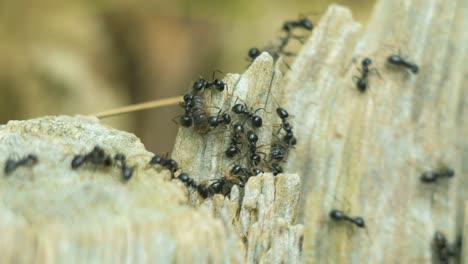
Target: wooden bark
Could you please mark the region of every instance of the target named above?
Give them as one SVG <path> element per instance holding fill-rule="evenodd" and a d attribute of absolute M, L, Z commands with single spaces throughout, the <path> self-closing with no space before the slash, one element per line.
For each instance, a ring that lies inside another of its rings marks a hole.
<path fill-rule="evenodd" d="M 275 177 L 268 173 L 251 178 L 244 188 L 234 187 L 229 198 L 218 195 L 204 200 L 176 179 L 170 181 L 170 174 L 146 166 L 151 155 L 133 135 L 103 127 L 95 119 L 60 117 L 48 117 L 20 122 L 11 122 L 0 128 L 2 160 L 35 152 L 39 154 L 40 164 L 31 169 L 21 168 L 13 175 L 0 179 L 0 194 L 4 203 L 0 206 L 0 228 L 3 237 L 0 252 L 7 262 L 61 263 L 66 262 L 155 262 L 159 261 L 217 263 L 427 263 L 435 259 L 430 245 L 436 230 L 443 232 L 451 243 L 467 227 L 464 214 L 468 183 L 467 104 L 467 46 L 468 3 L 464 0 L 440 1 L 381 0 L 377 3 L 372 17 L 365 29 L 354 21 L 348 9 L 332 5 L 323 17 L 283 78 L 281 59 L 275 62 L 266 52 L 257 58 L 244 74 L 227 74 L 228 92 L 204 92 L 208 115 L 216 115 L 220 109 L 229 109 L 239 98 L 253 108 L 266 108 L 260 112 L 265 124 L 258 132 L 262 149 L 266 154 L 280 122 L 274 110 L 279 106 L 286 108 L 294 117 L 290 119 L 298 140 L 296 147 L 290 152 L 284 174 Z M 229 129 L 221 127 L 202 135 L 189 128 L 180 128 L 172 156 L 179 162 L 181 168 L 200 183 L 226 176 L 236 160 L 226 159 L 223 153 L 229 142 Z M 70 170 L 72 155 L 89 151 L 95 144 L 101 144 L 111 153 L 124 152 L 138 169 L 130 183 L 122 182 L 119 168 Z M 381 77 L 371 73 L 368 92 L 360 93 L 352 80 L 363 57 L 371 57 Z M 421 67 L 417 74 L 386 65 L 386 56 L 399 51 Z M 424 185 L 418 178 L 424 171 L 436 169 L 447 165 L 455 170 L 455 177 Z M 352 216 L 363 216 L 367 229 L 360 229 L 348 223 L 333 222 L 328 215 L 332 209 L 342 210 Z"/>
<path fill-rule="evenodd" d="M 299 144 L 289 159 L 287 170 L 302 175 L 303 185 L 305 234 L 304 247 L 304 261 L 312 263 L 427 263 L 431 258 L 430 244 L 436 230 L 442 230 L 452 242 L 456 235 L 461 233 L 463 205 L 467 198 L 467 131 L 466 46 L 468 35 L 466 30 L 468 10 L 467 1 L 391 1 L 381 0 L 375 7 L 373 16 L 364 30 L 354 22 L 349 11 L 337 6 L 331 7 L 299 54 L 287 76 L 282 98 L 283 105 L 294 115 Z M 370 90 L 359 94 L 352 80 L 363 57 L 370 57 L 381 76 L 371 75 L 369 79 Z M 425 185 L 418 179 L 424 171 L 436 169 L 441 166 L 449 166 L 456 171 L 456 178 Z M 352 216 L 361 216 L 366 220 L 367 230 L 361 230 L 346 223 L 332 223 L 328 213 L 333 209 L 344 210 Z M 406 57 L 420 66 L 420 72 L 415 76 L 404 69 L 390 67 L 386 63 L 386 56 L 397 53 L 400 49 Z M 351 62 L 353 57 L 358 58 L 356 65 Z"/>

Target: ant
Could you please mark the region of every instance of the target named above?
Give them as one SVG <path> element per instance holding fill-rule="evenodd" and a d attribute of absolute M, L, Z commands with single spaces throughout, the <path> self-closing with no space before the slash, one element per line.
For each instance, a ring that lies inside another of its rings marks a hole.
<path fill-rule="evenodd" d="M 358 216 L 359 217 L 352 217 L 348 216 L 341 211 L 339 210 L 333 209 L 329 214 L 332 219 L 336 221 L 339 221 L 343 220 L 348 221 L 354 224 L 358 227 L 361 228 L 365 228 L 365 222 L 363 218 Z"/>
<path fill-rule="evenodd" d="M 234 165 L 231 170 L 230 173 L 230 175 L 238 177 L 242 184 L 246 184 L 248 180 L 252 175 L 251 171 L 248 168 L 240 166 L 241 165 Z M 260 174 L 254 172 L 255 175 Z"/>
<path fill-rule="evenodd" d="M 89 162 L 94 165 L 108 167 L 112 165 L 112 159 L 110 155 L 106 155 L 104 150 L 100 147 L 99 146 L 95 146 L 92 151 L 87 154 L 83 155 L 76 155 L 73 159 L 71 163 L 71 165 L 72 169 L 76 169 L 88 162 Z"/>
<path fill-rule="evenodd" d="M 252 61 L 256 59 L 261 53 L 261 51 L 259 49 L 254 47 L 254 48 L 249 49 L 248 54 L 248 56 Z"/>
<path fill-rule="evenodd" d="M 437 171 L 430 171 L 424 172 L 420 178 L 420 180 L 424 183 L 432 183 L 437 181 L 437 179 L 444 177 L 450 178 L 454 176 L 455 174 L 454 170 L 449 168 L 445 168 Z"/>
<path fill-rule="evenodd" d="M 283 25 L 282 30 L 288 33 L 289 33 L 295 28 L 302 28 L 309 31 L 312 31 L 314 26 L 310 20 L 306 18 L 301 18 L 295 21 L 285 21 Z"/>
<path fill-rule="evenodd" d="M 277 115 L 279 116 L 282 122 L 280 129 L 280 130 L 283 129 L 286 133 L 286 134 L 283 139 L 289 145 L 294 145 L 298 142 L 297 141 L 292 130 L 292 127 L 287 120 L 289 118 L 289 114 L 284 108 L 278 107 L 276 110 Z"/>
<path fill-rule="evenodd" d="M 227 113 L 227 110 L 225 111 L 221 114 L 221 110 L 222 112 L 221 108 L 216 116 L 211 116 L 208 118 L 208 122 L 210 126 L 214 128 L 220 125 L 220 124 L 229 125 L 229 124 L 231 121 L 231 116 Z"/>
<path fill-rule="evenodd" d="M 363 93 L 367 90 L 368 86 L 368 77 L 371 71 L 374 70 L 378 75 L 378 73 L 375 68 L 371 69 L 369 66 L 372 64 L 372 60 L 369 58 L 364 58 L 361 63 L 362 69 L 363 70 L 357 69 L 362 73 L 362 77 L 354 76 L 353 75 L 353 80 L 356 80 L 356 85 L 358 89 L 361 93 Z"/>
<path fill-rule="evenodd" d="M 193 94 L 189 94 L 191 93 L 184 95 L 184 102 L 180 104 L 184 109 L 185 111 L 183 116 L 181 116 L 179 120 L 180 124 L 184 127 L 190 127 L 192 124 L 192 117 L 190 116 L 191 110 L 193 106 L 193 98 L 194 98 Z"/>
<path fill-rule="evenodd" d="M 173 159 L 167 159 L 167 157 L 163 157 L 158 155 L 156 155 L 152 157 L 153 158 L 149 161 L 149 165 L 154 165 L 158 164 L 167 169 L 173 174 L 175 172 L 179 169 L 178 163 Z"/>
<path fill-rule="evenodd" d="M 217 70 L 215 71 L 214 70 L 212 77 L 212 81 L 208 81 L 201 77 L 194 83 L 192 87 L 195 92 L 199 92 L 204 89 L 215 89 L 220 92 L 224 91 L 225 87 L 227 90 L 227 84 L 225 84 L 222 80 L 218 79 L 214 79 L 215 75 L 216 72 L 221 72 Z"/>
<path fill-rule="evenodd" d="M 178 176 L 178 178 L 179 180 L 184 183 L 187 187 L 191 187 L 195 189 L 199 193 L 201 197 L 205 199 L 208 197 L 209 193 L 209 192 L 207 187 L 201 184 L 197 184 L 194 179 L 190 177 L 187 173 L 183 172 Z"/>
<path fill-rule="evenodd" d="M 18 168 L 18 167 L 23 166 L 27 167 L 31 167 L 36 164 L 37 164 L 38 160 L 37 156 L 34 154 L 30 154 L 25 157 L 20 159 L 17 161 L 12 159 L 8 159 L 6 162 L 4 170 L 5 174 L 8 174 L 12 172 Z"/>
<path fill-rule="evenodd" d="M 128 181 L 132 177 L 135 166 L 130 167 L 126 162 L 126 156 L 123 154 L 119 153 L 114 156 L 115 163 L 120 162 L 121 167 L 122 171 L 122 175 L 124 180 Z"/>
<path fill-rule="evenodd" d="M 233 135 L 231 136 L 231 140 L 228 148 L 225 152 L 225 154 L 228 158 L 232 158 L 240 152 L 241 152 L 239 145 L 241 145 L 240 139 L 243 132 L 244 132 L 244 128 L 242 124 L 236 123 L 232 126 L 233 130 Z"/>
<path fill-rule="evenodd" d="M 405 67 L 410 70 L 413 74 L 417 74 L 419 72 L 419 68 L 418 65 L 415 64 L 407 61 L 400 56 L 398 55 L 391 55 L 387 58 L 387 62 L 391 64 L 396 66 L 400 66 Z"/>
<path fill-rule="evenodd" d="M 261 158 L 259 154 L 259 152 L 257 152 L 257 147 L 258 137 L 256 133 L 252 131 L 248 131 L 247 134 L 247 140 L 249 145 L 250 155 L 250 161 L 251 161 L 253 166 L 256 167 L 261 162 Z"/>
<path fill-rule="evenodd" d="M 450 246 L 445 236 L 442 232 L 438 231 L 436 231 L 434 236 L 433 243 L 434 248 L 438 255 L 438 257 L 441 263 L 449 263 L 449 257 L 454 257 L 456 256 L 458 252 L 457 248 L 458 244 L 453 247 Z"/>
<path fill-rule="evenodd" d="M 263 122 L 262 118 L 260 116 L 256 115 L 255 114 L 260 110 L 266 110 L 263 108 L 259 108 L 254 111 L 251 107 L 250 111 L 244 101 L 241 105 L 241 103 L 236 104 L 232 107 L 232 111 L 236 113 L 238 115 L 243 115 L 251 120 L 252 126 L 256 128 L 258 128 L 262 126 Z M 239 98 L 237 98 L 235 104 Z"/>

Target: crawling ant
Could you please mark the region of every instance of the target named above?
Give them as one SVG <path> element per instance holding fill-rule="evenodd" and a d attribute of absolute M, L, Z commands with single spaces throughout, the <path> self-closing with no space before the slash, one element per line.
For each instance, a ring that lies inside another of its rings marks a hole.
<path fill-rule="evenodd" d="M 348 216 L 341 211 L 339 210 L 333 209 L 329 214 L 329 215 L 332 219 L 336 221 L 340 221 L 343 220 L 348 221 L 354 224 L 358 227 L 361 228 L 365 228 L 365 222 L 363 218 L 358 216 L 359 217 L 352 217 Z"/>
<path fill-rule="evenodd" d="M 27 167 L 31 167 L 37 164 L 38 160 L 37 156 L 34 154 L 30 154 L 25 157 L 18 160 L 8 159 L 6 162 L 4 170 L 5 174 L 8 174 L 12 172 L 21 166 Z"/>
<path fill-rule="evenodd" d="M 454 170 L 449 168 L 445 168 L 437 171 L 429 171 L 425 172 L 421 175 L 420 180 L 424 183 L 431 183 L 435 182 L 439 179 L 445 177 L 450 178 L 454 176 L 455 174 Z"/>
<path fill-rule="evenodd" d="M 123 154 L 119 153 L 114 156 L 114 160 L 116 163 L 120 162 L 122 173 L 123 179 L 127 181 L 132 177 L 135 166 L 128 166 L 128 164 L 126 162 L 126 156 Z"/>
<path fill-rule="evenodd" d="M 173 159 L 167 159 L 167 157 L 163 157 L 159 155 L 154 155 L 149 162 L 149 165 L 156 165 L 156 164 L 160 165 L 164 168 L 168 170 L 172 173 L 176 172 L 179 168 L 178 163 Z"/>
<path fill-rule="evenodd" d="M 205 80 L 204 78 L 200 78 L 194 83 L 192 87 L 195 92 L 196 93 L 197 93 L 204 89 L 215 89 L 220 92 L 224 91 L 225 88 L 227 88 L 227 84 L 225 84 L 222 80 L 218 79 L 214 79 L 215 73 L 220 71 L 213 71 L 212 81 Z"/>
<path fill-rule="evenodd" d="M 216 116 L 210 116 L 208 119 L 209 126 L 214 128 L 222 124 L 227 125 L 231 122 L 231 116 L 227 113 L 226 112 L 227 110 L 222 113 L 220 112 L 222 111 L 220 108 L 220 110 Z"/>
<path fill-rule="evenodd" d="M 414 74 L 417 74 L 419 71 L 419 66 L 411 62 L 409 62 L 403 59 L 401 56 L 397 55 L 391 55 L 387 58 L 387 62 L 393 65 L 398 66 L 406 67 L 408 69 Z"/>
<path fill-rule="evenodd" d="M 364 58 L 361 63 L 362 69 L 363 70 L 358 70 L 362 73 L 361 77 L 355 76 L 353 76 L 353 80 L 356 80 L 356 85 L 358 89 L 361 93 L 363 93 L 367 90 L 368 86 L 368 79 L 369 75 L 372 70 L 376 71 L 378 73 L 375 68 L 371 69 L 370 68 L 369 66 L 372 64 L 372 60 L 369 58 Z"/>
<path fill-rule="evenodd" d="M 253 167 L 256 167 L 261 161 L 261 157 L 257 151 L 257 147 L 258 137 L 256 133 L 252 131 L 248 131 L 247 134 L 247 140 L 249 145 L 250 157 L 249 155 L 250 160 L 252 163 Z"/>
<path fill-rule="evenodd" d="M 254 48 L 249 49 L 248 54 L 248 56 L 252 61 L 256 59 L 261 53 L 261 51 L 259 49 L 254 47 Z"/>
<path fill-rule="evenodd" d="M 286 134 L 283 139 L 288 145 L 295 145 L 297 142 L 293 132 L 292 127 L 287 120 L 289 118 L 289 114 L 284 108 L 278 107 L 276 110 L 277 115 L 279 116 L 282 122 L 280 129 L 280 130 L 283 129 L 286 133 Z"/>
<path fill-rule="evenodd" d="M 191 187 L 195 189 L 199 193 L 201 197 L 205 199 L 207 198 L 209 194 L 209 190 L 208 189 L 205 185 L 201 184 L 197 184 L 194 179 L 190 177 L 187 173 L 183 172 L 178 176 L 178 178 L 179 180 L 184 183 L 187 187 Z"/>
<path fill-rule="evenodd" d="M 185 111 L 183 116 L 181 116 L 179 120 L 180 124 L 184 127 L 190 127 L 192 124 L 191 110 L 193 106 L 193 94 L 189 94 L 191 93 L 184 95 L 184 103 L 181 103 L 182 108 L 183 107 Z"/>
<path fill-rule="evenodd" d="M 312 31 L 314 26 L 310 20 L 306 18 L 299 18 L 298 20 L 292 21 L 285 21 L 283 24 L 282 30 L 288 33 L 289 33 L 295 28 L 301 28 L 310 31 Z"/>
<path fill-rule="evenodd" d="M 436 231 L 434 236 L 433 243 L 434 248 L 436 252 L 441 263 L 449 263 L 449 257 L 453 257 L 457 255 L 458 254 L 458 250 L 457 246 L 459 245 L 454 245 L 454 247 L 450 246 L 445 236 L 442 232 L 438 231 Z"/>
<path fill-rule="evenodd" d="M 232 107 L 232 111 L 238 115 L 242 115 L 250 119 L 253 127 L 258 128 L 262 126 L 263 122 L 262 118 L 255 114 L 260 110 L 264 110 L 264 108 L 259 108 L 254 111 L 252 110 L 254 109 L 248 109 L 246 104 L 244 103 L 237 103 Z"/>
<path fill-rule="evenodd" d="M 243 132 L 244 132 L 244 128 L 242 124 L 236 123 L 232 126 L 233 131 L 230 133 L 233 133 L 231 137 L 229 146 L 227 150 L 226 149 L 225 154 L 228 158 L 232 158 L 240 152 L 241 152 L 239 145 L 241 145 L 240 139 Z"/>
<path fill-rule="evenodd" d="M 99 146 L 95 146 L 92 151 L 84 155 L 76 155 L 73 159 L 71 163 L 71 165 L 72 169 L 76 169 L 88 162 L 96 166 L 101 166 L 108 167 L 112 165 L 112 160 L 111 156 L 106 154 L 104 150 L 100 147 Z"/>

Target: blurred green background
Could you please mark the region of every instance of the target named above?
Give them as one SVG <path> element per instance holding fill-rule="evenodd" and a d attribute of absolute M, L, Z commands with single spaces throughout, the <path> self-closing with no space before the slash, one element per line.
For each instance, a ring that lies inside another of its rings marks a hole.
<path fill-rule="evenodd" d="M 172 1 L 127 0 L 113 1 L 85 0 L 66 1 L 52 0 L 21 1 L 15 0 L 0 0 L 0 120 L 3 124 L 12 119 L 27 119 L 47 115 L 69 115 L 93 113 L 121 106 L 182 94 L 188 90 L 191 81 L 201 76 L 210 77 L 214 69 L 218 69 L 226 73 L 241 73 L 247 68 L 246 54 L 249 47 L 264 47 L 277 36 L 280 31 L 283 21 L 295 19 L 302 13 L 323 13 L 329 4 L 336 3 L 350 7 L 356 20 L 365 23 L 373 6 L 374 0 L 322 1 L 304 1 L 300 0 L 284 1 L 258 0 L 217 1 L 213 0 L 193 1 L 184 0 Z M 171 151 L 178 127 L 170 120 L 183 112 L 179 106 L 172 106 L 105 119 L 102 121 L 116 128 L 132 132 L 141 138 L 147 149 L 156 152 Z M 320 16 L 314 15 L 309 18 L 316 23 Z"/>

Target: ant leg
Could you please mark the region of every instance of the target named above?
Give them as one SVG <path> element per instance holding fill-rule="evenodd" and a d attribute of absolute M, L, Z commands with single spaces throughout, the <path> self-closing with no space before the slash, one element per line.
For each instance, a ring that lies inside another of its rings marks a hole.
<path fill-rule="evenodd" d="M 174 121 L 178 118 L 182 117 L 184 115 L 180 115 L 175 117 L 172 119 L 172 123 L 173 122 L 177 125 L 179 126 L 181 124 L 179 123 L 176 121 Z"/>
<path fill-rule="evenodd" d="M 374 73 L 376 73 L 378 75 L 379 79 L 382 79 L 382 75 L 381 77 L 380 73 L 377 68 L 372 68 L 368 71 Z"/>
<path fill-rule="evenodd" d="M 297 54 L 292 52 L 282 51 L 281 54 L 283 54 L 285 56 L 296 56 Z"/>

